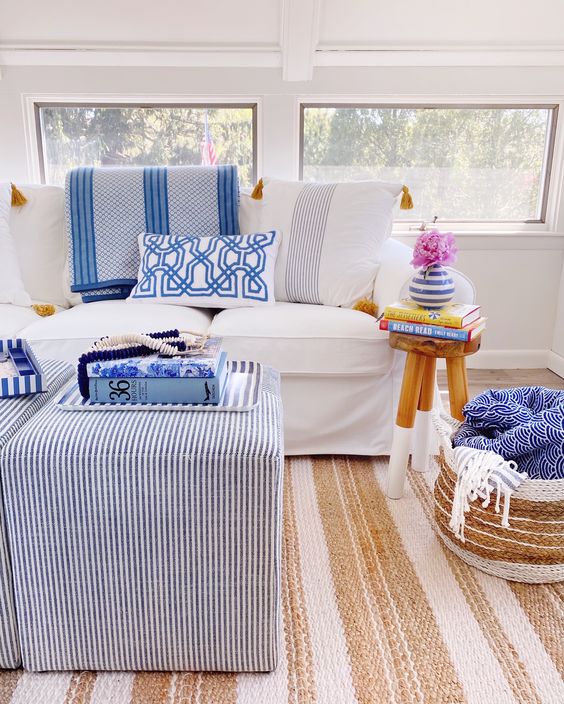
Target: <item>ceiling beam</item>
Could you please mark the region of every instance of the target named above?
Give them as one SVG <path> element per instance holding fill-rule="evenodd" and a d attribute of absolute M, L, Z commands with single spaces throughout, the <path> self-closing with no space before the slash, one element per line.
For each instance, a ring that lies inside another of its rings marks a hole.
<path fill-rule="evenodd" d="M 220 68 L 273 67 L 281 67 L 280 51 L 278 45 L 266 46 L 242 47 L 235 45 L 200 47 L 139 46 L 102 45 L 52 46 L 31 45 L 27 46 L 2 44 L 0 41 L 0 65 L 31 66 L 82 66 L 159 67 L 216 67 Z"/>
<path fill-rule="evenodd" d="M 283 81 L 312 81 L 315 54 L 319 39 L 320 0 L 284 0 L 282 10 L 282 65 Z"/>

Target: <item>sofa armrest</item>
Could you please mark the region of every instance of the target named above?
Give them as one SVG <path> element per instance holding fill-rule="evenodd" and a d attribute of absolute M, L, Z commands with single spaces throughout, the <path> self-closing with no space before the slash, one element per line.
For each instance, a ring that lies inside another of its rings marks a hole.
<path fill-rule="evenodd" d="M 382 246 L 382 257 L 380 267 L 375 280 L 373 299 L 379 309 L 379 315 L 383 312 L 385 306 L 408 296 L 409 281 L 414 274 L 414 270 L 410 263 L 413 255 L 412 248 L 390 237 Z M 471 280 L 459 271 L 449 268 L 455 284 L 455 301 L 462 303 L 473 303 L 475 299 L 475 289 Z"/>

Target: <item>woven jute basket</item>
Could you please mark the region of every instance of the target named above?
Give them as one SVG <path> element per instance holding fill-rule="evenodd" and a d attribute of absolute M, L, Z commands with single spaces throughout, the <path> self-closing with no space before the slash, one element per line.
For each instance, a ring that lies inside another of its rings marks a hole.
<path fill-rule="evenodd" d="M 495 499 L 485 509 L 480 500 L 473 501 L 465 517 L 464 542 L 455 535 L 449 526 L 455 486 L 457 478 L 451 441 L 452 434 L 460 424 L 444 414 L 434 413 L 434 423 L 440 437 L 439 471 L 434 487 L 435 517 L 439 535 L 450 550 L 467 563 L 490 574 L 510 580 L 531 583 L 546 583 L 564 580 L 564 480 L 525 480 L 512 495 L 510 502 L 509 527 L 503 527 L 501 513 L 495 510 Z"/>

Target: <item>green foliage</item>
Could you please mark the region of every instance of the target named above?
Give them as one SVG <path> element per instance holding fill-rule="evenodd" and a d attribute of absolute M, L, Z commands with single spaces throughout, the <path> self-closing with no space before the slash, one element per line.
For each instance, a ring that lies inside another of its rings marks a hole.
<path fill-rule="evenodd" d="M 415 206 L 413 211 L 400 211 L 399 216 L 405 219 L 430 219 L 436 214 L 441 219 L 466 220 L 524 220 L 538 218 L 549 110 L 528 108 L 391 108 L 306 108 L 304 119 L 304 180 L 350 180 L 373 178 L 406 183 L 412 192 Z"/>
<path fill-rule="evenodd" d="M 147 165 L 196 165 L 201 163 L 201 144 L 204 132 L 205 109 L 184 107 L 65 107 L 41 107 L 41 114 L 48 183 L 62 184 L 66 173 L 70 168 L 80 165 L 108 166 Z M 208 114 L 209 127 L 219 162 L 238 164 L 242 185 L 251 185 L 253 157 L 252 150 L 252 110 L 248 108 L 209 108 Z"/>

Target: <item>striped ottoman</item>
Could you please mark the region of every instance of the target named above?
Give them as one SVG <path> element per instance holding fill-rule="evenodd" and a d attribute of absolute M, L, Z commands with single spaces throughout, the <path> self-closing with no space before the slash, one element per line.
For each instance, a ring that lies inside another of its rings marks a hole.
<path fill-rule="evenodd" d="M 61 362 L 47 361 L 42 364 L 45 373 L 48 390 L 44 393 L 0 399 L 0 451 L 17 432 L 21 428 L 52 398 L 73 375 L 73 367 Z M 20 665 L 20 651 L 18 641 L 12 589 L 12 574 L 6 537 L 4 513 L 1 489 L 0 492 L 0 668 L 14 668 Z"/>
<path fill-rule="evenodd" d="M 41 411 L 7 446 L 3 460 L 7 520 L 11 549 L 23 666 L 31 670 L 187 670 L 270 671 L 276 666 L 278 653 L 283 453 L 279 375 L 265 368 L 260 403 L 251 412 L 65 412 L 53 404 Z"/>

